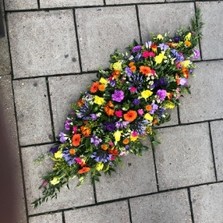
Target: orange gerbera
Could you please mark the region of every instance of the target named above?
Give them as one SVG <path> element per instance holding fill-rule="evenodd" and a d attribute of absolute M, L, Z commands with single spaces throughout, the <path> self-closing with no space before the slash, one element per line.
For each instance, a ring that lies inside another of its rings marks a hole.
<path fill-rule="evenodd" d="M 146 105 L 145 109 L 147 110 L 145 111 L 151 111 L 152 109 L 152 105 Z"/>
<path fill-rule="evenodd" d="M 100 82 L 93 82 L 91 86 L 90 91 L 92 93 L 96 93 L 98 91 L 99 83 Z"/>
<path fill-rule="evenodd" d="M 123 144 L 125 145 L 129 144 L 129 139 L 127 138 L 123 140 Z"/>
<path fill-rule="evenodd" d="M 129 122 L 133 122 L 137 117 L 137 112 L 133 110 L 129 110 L 125 115 L 124 113 L 124 119 Z"/>
<path fill-rule="evenodd" d="M 85 126 L 81 126 L 81 133 L 86 137 L 88 137 L 91 133 L 91 129 L 89 127 Z"/>
<path fill-rule="evenodd" d="M 113 101 L 109 101 L 104 108 L 104 110 L 108 116 L 113 116 L 115 111 L 113 108 L 114 108 L 114 106 L 112 102 Z"/>
<path fill-rule="evenodd" d="M 140 66 L 140 72 L 145 75 L 149 75 L 147 74 L 151 73 L 151 71 L 150 67 L 146 66 Z"/>
<path fill-rule="evenodd" d="M 78 171 L 78 174 L 82 174 L 90 171 L 91 168 L 89 167 L 84 167 Z"/>
<path fill-rule="evenodd" d="M 136 71 L 136 66 L 131 66 L 130 69 L 133 73 L 134 72 Z"/>
<path fill-rule="evenodd" d="M 101 147 L 102 150 L 107 150 L 109 146 L 106 144 L 102 144 Z"/>
<path fill-rule="evenodd" d="M 105 91 L 105 87 L 106 88 L 104 84 L 99 84 L 98 88 L 100 92 L 101 91 Z"/>
<path fill-rule="evenodd" d="M 81 137 L 81 135 L 79 134 L 74 134 L 72 138 L 72 145 L 76 147 L 80 145 Z"/>
<path fill-rule="evenodd" d="M 69 150 L 70 155 L 75 155 L 76 154 L 76 150 L 72 148 L 72 149 Z"/>

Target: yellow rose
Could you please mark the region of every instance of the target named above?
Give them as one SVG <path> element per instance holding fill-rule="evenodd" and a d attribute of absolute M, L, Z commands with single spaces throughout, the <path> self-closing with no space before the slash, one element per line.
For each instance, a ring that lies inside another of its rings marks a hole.
<path fill-rule="evenodd" d="M 167 59 L 166 58 L 165 54 L 164 56 L 165 52 L 161 52 L 158 56 L 155 57 L 155 61 L 157 65 L 158 64 L 162 63 L 163 59 Z"/>
<path fill-rule="evenodd" d="M 120 141 L 121 137 L 121 135 L 122 131 L 116 130 L 118 131 L 114 132 L 114 134 L 113 134 L 116 142 Z"/>
<path fill-rule="evenodd" d="M 58 159 L 59 159 L 63 157 L 62 151 L 58 150 L 60 151 L 57 151 L 54 155 L 55 158 Z"/>
<path fill-rule="evenodd" d="M 151 122 L 153 120 L 153 116 L 152 116 L 148 113 L 147 112 L 144 116 L 145 119 Z"/>
<path fill-rule="evenodd" d="M 175 104 L 173 102 L 169 101 L 167 101 L 164 106 L 166 109 L 171 109 L 175 108 Z"/>
<path fill-rule="evenodd" d="M 123 70 L 122 69 L 122 65 L 121 61 L 119 61 L 113 64 L 113 69 L 119 71 Z"/>
<path fill-rule="evenodd" d="M 157 37 L 158 40 L 162 40 L 163 38 L 164 37 L 160 34 L 158 34 Z"/>
<path fill-rule="evenodd" d="M 100 78 L 99 83 L 107 85 L 108 81 L 104 78 L 102 78 L 104 77 Z"/>
<path fill-rule="evenodd" d="M 53 185 L 55 185 L 59 183 L 60 182 L 60 178 L 59 177 L 55 177 L 49 182 Z"/>
<path fill-rule="evenodd" d="M 153 92 L 149 90 L 145 90 L 141 92 L 141 97 L 145 99 L 146 99 L 152 95 L 153 93 Z"/>
<path fill-rule="evenodd" d="M 103 169 L 104 165 L 101 161 L 100 163 L 97 163 L 96 168 L 97 171 L 101 171 Z"/>
<path fill-rule="evenodd" d="M 104 98 L 100 97 L 96 95 L 94 99 L 94 103 L 100 105 L 101 105 L 105 103 Z"/>

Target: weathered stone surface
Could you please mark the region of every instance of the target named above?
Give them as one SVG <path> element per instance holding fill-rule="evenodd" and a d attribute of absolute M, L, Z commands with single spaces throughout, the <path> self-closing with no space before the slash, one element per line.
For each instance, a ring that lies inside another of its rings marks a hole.
<path fill-rule="evenodd" d="M 128 45 L 132 43 L 134 39 L 139 40 L 139 34 L 137 25 L 136 10 L 134 6 L 130 6 L 126 7 L 111 7 L 95 8 L 77 9 L 76 12 L 79 39 L 81 54 L 82 66 L 84 71 L 91 70 L 97 70 L 100 66 L 106 69 L 109 65 L 109 55 L 113 53 L 115 49 L 124 50 Z"/>
<path fill-rule="evenodd" d="M 207 182 L 214 181 L 215 179 L 211 149 L 209 133 L 208 124 L 195 124 L 197 125 L 192 125 L 168 128 L 163 129 L 159 130 L 159 136 L 161 143 L 160 145 L 156 146 L 155 151 L 156 162 L 160 189 L 167 189 L 180 187 Z"/>
<path fill-rule="evenodd" d="M 64 7 L 81 6 L 91 6 L 98 5 L 96 6 L 103 5 L 104 5 L 103 0 L 80 0 L 82 1 L 76 0 L 65 0 L 67 1 L 61 0 L 53 0 L 55 1 L 49 0 L 40 0 L 40 7 L 43 8 L 49 8 L 60 7 Z"/>
<path fill-rule="evenodd" d="M 135 223 L 147 223 L 145 222 L 152 223 L 188 223 L 192 222 L 191 219 L 191 215 L 189 205 L 189 201 L 186 190 L 177 190 L 179 191 L 166 192 L 164 193 L 130 199 L 130 204 L 132 216 L 132 222 Z"/>
<path fill-rule="evenodd" d="M 197 2 L 197 7 L 201 9 L 202 15 L 202 19 L 205 25 L 204 25 L 202 30 L 203 36 L 201 40 L 202 58 L 205 59 L 210 59 L 223 58 L 223 52 L 222 48 L 223 42 L 223 31 L 222 27 L 223 13 L 222 15 L 223 7 L 223 2 L 219 1 L 213 2 L 206 1 L 204 2 Z"/>
<path fill-rule="evenodd" d="M 86 74 L 82 75 L 68 76 L 59 77 L 55 77 L 49 78 L 50 88 L 50 93 L 53 113 L 53 117 L 55 130 L 57 136 L 60 130 L 61 132 L 64 128 L 63 122 L 64 124 L 65 120 L 71 109 L 71 103 L 73 103 L 77 101 L 80 96 L 81 92 L 82 92 L 86 91 L 88 86 L 90 86 L 91 80 L 95 79 L 97 75 L 93 74 Z"/>
<path fill-rule="evenodd" d="M 8 15 L 10 46 L 11 50 L 14 75 L 15 78 L 36 76 L 69 73 L 79 72 L 79 62 L 75 36 L 75 31 L 72 10 L 59 10 L 57 11 L 49 11 L 12 13 Z"/>
<path fill-rule="evenodd" d="M 43 215 L 32 217 L 29 218 L 29 223 L 62 223 L 62 214 L 60 213 L 54 213 L 56 214 L 51 214 Z"/>
<path fill-rule="evenodd" d="M 13 10 L 30 9 L 34 9 L 38 8 L 37 0 L 5 0 L 5 6 L 6 10 Z"/>
<path fill-rule="evenodd" d="M 139 3 L 146 3 L 155 2 L 153 3 L 160 2 L 164 2 L 164 0 L 106 0 L 106 4 L 108 5 L 113 4 L 117 4 L 117 5 L 121 4 L 136 3 L 136 4 Z"/>
<path fill-rule="evenodd" d="M 223 76 L 221 70 L 223 65 L 223 61 L 213 61 L 211 62 L 201 62 L 197 63 L 197 67 L 195 71 L 195 76 L 190 79 L 191 87 L 191 95 L 187 95 L 181 100 L 182 102 L 180 108 L 180 118 L 182 123 L 187 123 L 208 120 L 220 118 L 223 118 L 223 105 L 222 88 Z"/>
<path fill-rule="evenodd" d="M 150 35 L 148 34 L 152 33 L 156 34 L 161 33 L 170 32 L 170 34 L 174 34 L 174 32 L 182 26 L 187 27 L 190 23 L 190 21 L 194 14 L 194 4 L 192 3 L 175 3 L 171 4 L 167 4 L 141 5 L 139 7 L 139 13 L 141 32 L 143 40 L 143 41 L 147 41 L 148 40 Z"/>
<path fill-rule="evenodd" d="M 219 184 L 215 184 L 202 186 L 191 188 L 191 194 L 192 204 L 194 216 L 194 222 L 199 223 L 222 223 L 223 221 L 223 217 L 222 213 L 223 207 L 223 198 L 222 200 L 223 192 L 223 183 L 217 183 Z"/>
<path fill-rule="evenodd" d="M 110 176 L 102 176 L 99 183 L 96 183 L 97 200 L 100 201 L 111 200 L 131 196 L 153 192 L 157 191 L 155 175 L 153 159 L 152 152 L 150 149 L 148 152 L 144 152 L 142 157 L 138 157 L 133 155 L 128 155 L 127 157 L 123 157 L 123 166 L 116 167 L 116 172 Z M 149 142 L 144 142 L 149 146 Z"/>
<path fill-rule="evenodd" d="M 58 195 L 57 199 L 50 200 L 46 203 L 44 203 L 40 206 L 34 209 L 31 204 L 33 201 L 41 196 L 41 192 L 38 188 L 42 183 L 42 178 L 48 171 L 52 170 L 52 163 L 50 158 L 46 158 L 42 163 L 38 163 L 34 161 L 43 154 L 45 154 L 49 150 L 50 146 L 44 145 L 46 146 L 27 147 L 22 149 L 22 156 L 24 168 L 25 180 L 26 193 L 27 197 L 28 208 L 29 214 L 39 213 L 44 212 L 60 209 L 70 208 L 78 206 L 87 205 L 94 203 L 93 194 L 93 190 L 92 186 L 89 182 L 85 182 L 81 187 L 76 187 L 77 181 L 71 180 L 69 185 L 70 187 L 70 191 L 65 187 L 61 189 L 61 191 Z"/>
<path fill-rule="evenodd" d="M 222 138 L 223 134 L 223 121 L 214 121 L 216 122 L 211 122 L 211 128 L 213 144 L 214 153 L 215 157 L 215 161 L 217 172 L 217 176 L 218 180 L 223 180 L 223 142 Z"/>
<path fill-rule="evenodd" d="M 40 79 L 35 79 L 14 81 L 13 84 L 15 95 L 15 99 L 17 115 L 18 122 L 20 145 L 27 145 L 31 144 L 48 142 L 52 141 L 52 137 L 51 120 L 50 116 L 48 99 L 47 94 L 47 88 L 46 83 L 44 78 L 38 78 Z"/>
<path fill-rule="evenodd" d="M 8 132 L 8 140 L 10 151 L 6 152 L 10 154 L 11 161 L 10 165 L 12 165 L 14 170 L 14 174 L 16 185 L 16 196 L 14 199 L 14 204 L 16 204 L 17 214 L 17 223 L 25 223 L 27 222 L 24 196 L 23 187 L 21 167 L 19 149 L 17 136 L 15 114 L 14 109 L 13 98 L 12 89 L 11 78 L 8 74 L 7 76 L 0 76 L 0 91 L 1 99 L 0 103 L 3 110 L 1 113 L 4 117 L 6 128 L 7 126 L 7 129 L 3 130 Z"/>
<path fill-rule="evenodd" d="M 100 222 L 107 223 L 128 223 L 130 222 L 129 215 L 128 205 L 126 201 L 120 201 L 122 202 L 118 202 L 91 207 L 78 209 L 71 211 L 65 212 L 65 219 L 66 223 L 73 223 L 74 219 L 78 219 L 78 223 L 93 223 L 91 222 L 98 223 L 102 223 Z"/>

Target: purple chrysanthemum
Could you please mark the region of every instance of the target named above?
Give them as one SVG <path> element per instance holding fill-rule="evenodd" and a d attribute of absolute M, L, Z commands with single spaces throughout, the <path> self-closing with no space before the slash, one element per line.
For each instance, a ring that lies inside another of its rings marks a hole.
<path fill-rule="evenodd" d="M 112 95 L 112 100 L 117 102 L 121 102 L 124 98 L 124 92 L 121 90 L 115 90 L 113 94 Z"/>
<path fill-rule="evenodd" d="M 158 93 L 156 93 L 160 100 L 163 101 L 165 98 L 167 93 L 166 90 L 161 90 L 161 89 L 156 92 Z"/>

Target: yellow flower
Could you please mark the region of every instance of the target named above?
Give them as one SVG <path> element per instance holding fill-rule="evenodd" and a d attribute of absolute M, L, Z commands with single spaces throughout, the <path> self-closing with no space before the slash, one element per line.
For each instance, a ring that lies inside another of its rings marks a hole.
<path fill-rule="evenodd" d="M 144 116 L 145 119 L 151 121 L 153 120 L 153 117 L 148 113 L 147 112 Z"/>
<path fill-rule="evenodd" d="M 158 64 L 162 63 L 163 59 L 167 59 L 166 58 L 165 54 L 164 56 L 165 52 L 161 52 L 158 56 L 155 57 L 155 61 L 157 65 Z"/>
<path fill-rule="evenodd" d="M 100 163 L 97 163 L 96 168 L 97 171 L 101 171 L 103 169 L 104 165 L 101 161 Z"/>
<path fill-rule="evenodd" d="M 55 158 L 58 159 L 59 159 L 63 157 L 62 151 L 58 150 L 60 151 L 57 151 L 54 155 Z"/>
<path fill-rule="evenodd" d="M 138 138 L 138 136 L 135 136 L 131 135 L 130 137 L 130 141 L 136 141 Z"/>
<path fill-rule="evenodd" d="M 141 92 L 141 97 L 145 99 L 146 99 L 152 95 L 153 93 L 153 92 L 149 90 L 145 90 Z"/>
<path fill-rule="evenodd" d="M 53 185 L 55 185 L 59 183 L 60 182 L 60 178 L 56 177 L 55 177 L 49 182 Z"/>
<path fill-rule="evenodd" d="M 175 108 L 175 104 L 173 102 L 169 101 L 167 101 L 164 106 L 166 109 L 171 109 Z"/>
<path fill-rule="evenodd" d="M 123 70 L 122 69 L 122 65 L 121 61 L 119 61 L 113 64 L 113 69 L 119 71 Z"/>
<path fill-rule="evenodd" d="M 164 37 L 160 34 L 158 34 L 157 37 L 158 40 L 162 40 L 163 38 Z"/>
<path fill-rule="evenodd" d="M 185 40 L 190 40 L 191 38 L 191 33 L 190 32 L 185 36 Z"/>
<path fill-rule="evenodd" d="M 108 82 L 105 78 L 101 77 L 99 81 L 99 83 L 107 85 Z"/>
<path fill-rule="evenodd" d="M 120 141 L 121 137 L 121 135 L 122 131 L 116 130 L 118 131 L 114 132 L 114 134 L 113 134 L 116 142 Z"/>
<path fill-rule="evenodd" d="M 105 103 L 104 98 L 100 97 L 96 95 L 94 99 L 94 103 L 100 105 L 101 105 Z"/>
<path fill-rule="evenodd" d="M 182 61 L 181 64 L 183 67 L 187 68 L 190 64 L 191 63 L 190 60 L 184 60 L 186 61 Z"/>

